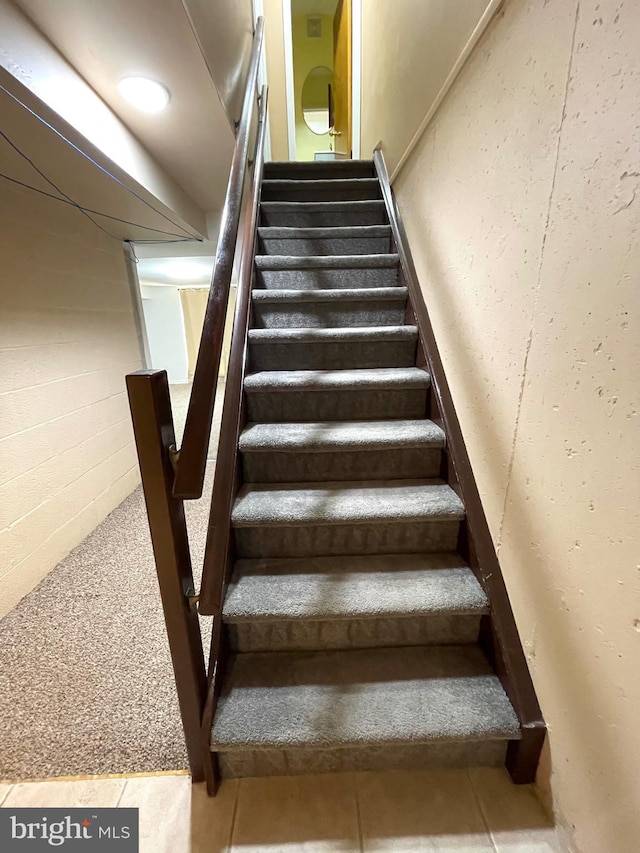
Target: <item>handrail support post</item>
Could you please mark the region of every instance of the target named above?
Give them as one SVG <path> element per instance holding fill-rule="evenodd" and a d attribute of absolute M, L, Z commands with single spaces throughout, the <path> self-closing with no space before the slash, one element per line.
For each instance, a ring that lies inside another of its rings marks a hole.
<path fill-rule="evenodd" d="M 183 501 L 172 496 L 174 475 L 170 447 L 176 446 L 167 375 L 166 371 L 146 370 L 127 375 L 126 381 L 157 573 L 191 774 L 194 781 L 210 780 L 215 776 L 213 761 L 208 745 L 203 738 L 201 723 L 207 692 L 207 680 L 198 613 L 193 601 L 195 591 Z"/>

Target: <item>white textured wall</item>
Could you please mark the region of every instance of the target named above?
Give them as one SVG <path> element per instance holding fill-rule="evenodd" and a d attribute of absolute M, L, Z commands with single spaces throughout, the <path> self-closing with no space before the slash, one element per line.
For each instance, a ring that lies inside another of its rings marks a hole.
<path fill-rule="evenodd" d="M 19 601 L 135 487 L 139 479 L 124 383 L 125 374 L 141 367 L 140 348 L 121 243 L 104 235 L 78 212 L 68 206 L 3 182 L 0 186 L 0 495 L 0 617 Z"/>
<path fill-rule="evenodd" d="M 169 382 L 178 384 L 188 382 L 188 360 L 187 343 L 180 291 L 177 286 L 152 285 L 141 283 L 141 290 L 144 318 L 152 368 L 167 371 Z"/>
<path fill-rule="evenodd" d="M 539 784 L 546 789 L 550 772 L 553 803 L 561 820 L 575 830 L 576 846 L 584 853 L 637 853 L 640 836 L 640 725 L 640 582 L 639 549 L 640 243 L 640 3 L 617 0 L 507 0 L 503 11 L 488 29 L 395 183 L 422 284 L 550 736 Z M 365 112 L 378 110 L 370 87 Z"/>

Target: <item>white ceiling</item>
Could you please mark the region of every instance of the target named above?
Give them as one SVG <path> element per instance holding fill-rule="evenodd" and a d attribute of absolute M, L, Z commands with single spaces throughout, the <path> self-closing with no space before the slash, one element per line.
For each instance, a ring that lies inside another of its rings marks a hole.
<path fill-rule="evenodd" d="M 22 9 L 130 129 L 156 160 L 184 189 L 202 210 L 219 210 L 223 204 L 235 137 L 181 1 L 178 0 L 15 0 Z M 170 106 L 161 114 L 150 116 L 138 112 L 124 100 L 117 90 L 117 81 L 129 75 L 146 76 L 163 82 L 171 92 Z"/>
<path fill-rule="evenodd" d="M 0 110 L 2 130 L 7 139 L 0 137 L 0 174 L 7 177 L 0 179 L 0 192 L 3 180 L 13 180 L 61 200 L 53 201 L 54 205 L 66 206 L 72 202 L 97 212 L 88 215 L 117 239 L 154 240 L 171 240 L 188 238 L 204 231 L 204 224 L 197 231 L 142 187 L 134 195 L 124 180 L 114 180 L 106 175 L 81 153 L 79 134 L 73 136 L 71 127 L 64 128 L 74 144 L 69 144 L 57 133 L 52 132 L 37 115 L 54 125 L 53 111 L 42 104 L 38 104 L 39 114 L 32 108 L 26 109 L 16 100 L 0 89 Z M 0 83 L 3 87 L 11 85 L 9 75 L 0 67 Z M 191 255 L 204 243 L 184 243 Z M 27 105 L 36 106 L 27 98 L 30 94 L 26 89 L 20 92 Z M 126 176 L 114 167 L 112 171 L 117 175 Z M 77 216 L 84 216 L 79 210 Z"/>

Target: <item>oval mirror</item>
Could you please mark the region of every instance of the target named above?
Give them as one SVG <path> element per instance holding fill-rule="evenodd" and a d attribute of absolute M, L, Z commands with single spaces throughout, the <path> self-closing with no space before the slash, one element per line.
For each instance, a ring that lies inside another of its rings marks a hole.
<path fill-rule="evenodd" d="M 308 127 L 314 134 L 321 135 L 326 134 L 330 127 L 330 109 L 331 91 L 333 83 L 333 73 L 331 69 L 325 66 L 316 66 L 310 70 L 304 82 L 302 90 L 302 109 L 305 122 Z"/>

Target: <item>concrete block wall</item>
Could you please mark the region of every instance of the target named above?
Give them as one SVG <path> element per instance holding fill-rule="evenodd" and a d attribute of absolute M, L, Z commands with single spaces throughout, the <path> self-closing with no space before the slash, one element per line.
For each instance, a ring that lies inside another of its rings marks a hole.
<path fill-rule="evenodd" d="M 124 383 L 124 374 L 142 367 L 141 349 L 122 244 L 99 230 L 76 209 L 4 181 L 0 187 L 0 509 L 0 617 L 6 613 L 137 486 L 139 477 Z"/>

